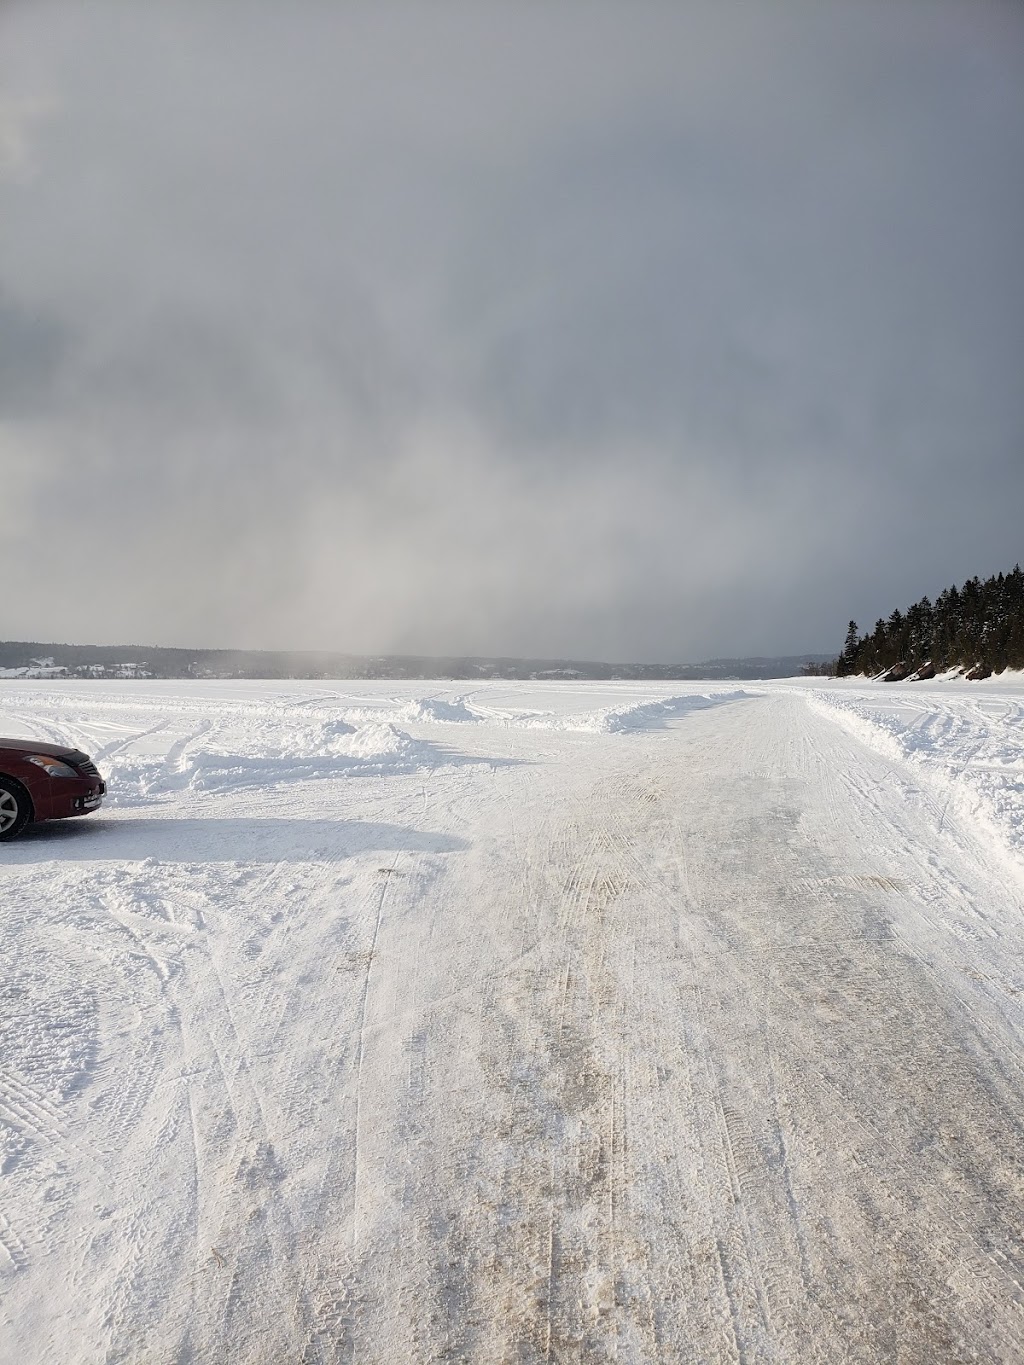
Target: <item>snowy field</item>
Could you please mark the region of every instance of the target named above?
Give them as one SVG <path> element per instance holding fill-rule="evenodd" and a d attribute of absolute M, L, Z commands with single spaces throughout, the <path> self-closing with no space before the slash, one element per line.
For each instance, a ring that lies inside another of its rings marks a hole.
<path fill-rule="evenodd" d="M 1024 1361 L 1024 681 L 973 684 L 756 683 L 706 684 L 0 683 L 0 733 L 71 743 L 92 752 L 111 788 L 97 816 L 39 827 L 0 849 L 0 1360 L 15 1362 L 205 1362 Z"/>

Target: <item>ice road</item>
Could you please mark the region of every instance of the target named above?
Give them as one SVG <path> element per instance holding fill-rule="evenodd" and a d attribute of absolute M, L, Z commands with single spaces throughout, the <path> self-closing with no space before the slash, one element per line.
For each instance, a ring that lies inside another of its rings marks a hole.
<path fill-rule="evenodd" d="M 38 827 L 0 849 L 0 1360 L 15 1362 L 540 1362 L 927 1362 L 1024 1361 L 1024 684 L 802 684 L 2 683 L 0 732 L 72 743 L 91 752 L 111 784 L 108 804 L 94 817 Z"/>

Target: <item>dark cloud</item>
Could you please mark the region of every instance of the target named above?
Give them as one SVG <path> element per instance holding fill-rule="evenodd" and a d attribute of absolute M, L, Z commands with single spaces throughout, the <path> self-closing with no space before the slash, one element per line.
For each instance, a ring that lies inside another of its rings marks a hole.
<path fill-rule="evenodd" d="M 1010 4 L 714 5 L 253 5 L 182 3 L 38 3 L 0 8 L 0 458 L 8 525 L 0 557 L 21 566 L 46 534 L 46 559 L 7 610 L 6 635 L 288 646 L 670 658 L 830 647 L 851 614 L 867 618 L 968 574 L 1008 567 L 1021 553 L 1019 508 L 1024 505 L 1023 272 L 1024 17 Z M 96 528 L 82 574 L 81 526 Z"/>

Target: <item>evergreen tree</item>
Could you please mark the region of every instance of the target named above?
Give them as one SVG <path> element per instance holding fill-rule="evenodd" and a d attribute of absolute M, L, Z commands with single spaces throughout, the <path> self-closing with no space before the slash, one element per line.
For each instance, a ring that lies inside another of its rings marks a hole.
<path fill-rule="evenodd" d="M 858 643 L 857 628 L 855 621 L 850 621 L 843 648 L 833 665 L 833 672 L 835 676 L 844 676 L 854 671 Z"/>
<path fill-rule="evenodd" d="M 1024 573 L 1018 563 L 1009 574 L 1000 573 L 983 582 L 976 576 L 966 581 L 959 590 L 955 585 L 942 591 L 933 603 L 926 596 L 903 612 L 895 609 L 887 620 L 877 620 L 873 632 L 859 640 L 855 621 L 850 621 L 843 650 L 835 664 L 836 675 L 871 674 L 900 667 L 900 677 L 927 666 L 936 670 L 959 666 L 980 676 L 1010 668 L 1024 669 Z"/>

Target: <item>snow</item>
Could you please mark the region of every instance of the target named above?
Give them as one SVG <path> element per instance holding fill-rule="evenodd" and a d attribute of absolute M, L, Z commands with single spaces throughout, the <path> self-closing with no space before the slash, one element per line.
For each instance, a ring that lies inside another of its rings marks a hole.
<path fill-rule="evenodd" d="M 979 684 L 796 680 L 751 684 L 182 682 L 5 680 L 0 686 L 0 732 L 80 745 L 110 781 L 110 800 L 96 816 L 36 827 L 0 851 L 0 1359 L 23 1361 L 271 1362 L 1024 1359 L 1024 961 L 1024 679 Z"/>
<path fill-rule="evenodd" d="M 1012 869 L 1024 869 L 1024 678 L 1011 672 L 998 686 L 979 690 L 978 684 L 966 683 L 956 690 L 944 686 L 938 705 L 934 686 L 879 690 L 873 687 L 816 690 L 810 701 L 875 750 L 897 762 L 908 763 L 933 796 L 943 802 L 944 813 L 957 812 L 975 832 L 985 838 L 993 856 L 1007 860 Z"/>

